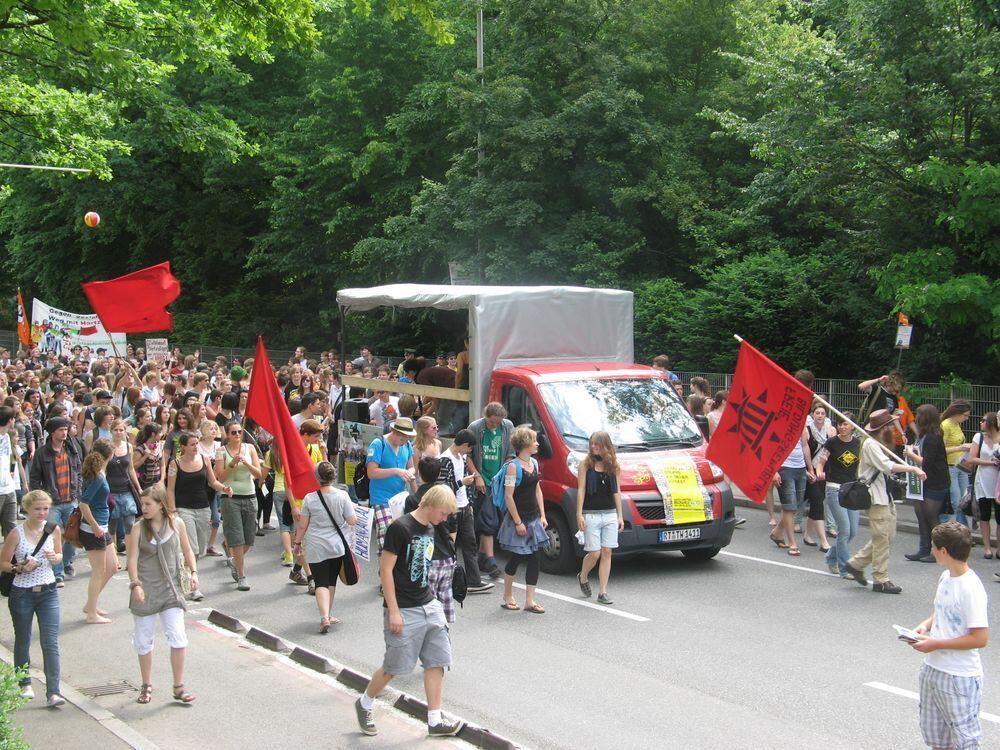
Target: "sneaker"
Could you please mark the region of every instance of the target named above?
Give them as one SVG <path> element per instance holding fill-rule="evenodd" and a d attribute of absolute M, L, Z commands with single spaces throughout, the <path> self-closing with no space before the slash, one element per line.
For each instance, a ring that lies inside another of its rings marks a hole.
<path fill-rule="evenodd" d="M 495 584 L 491 582 L 482 582 L 477 585 L 467 585 L 467 594 L 482 594 L 491 591 L 495 586 Z"/>
<path fill-rule="evenodd" d="M 503 577 L 503 573 L 498 566 L 494 566 L 494 567 L 488 570 L 487 573 L 488 577 L 495 581 L 500 581 Z"/>
<path fill-rule="evenodd" d="M 230 570 L 231 575 L 234 581 L 238 583 L 241 577 L 238 572 L 236 568 L 232 558 L 227 558 L 226 563 Z"/>
<path fill-rule="evenodd" d="M 882 583 L 876 582 L 873 585 L 873 592 L 877 593 L 894 594 L 898 594 L 902 591 L 901 587 L 894 584 L 890 581 L 886 581 Z"/>
<path fill-rule="evenodd" d="M 836 575 L 841 575 L 841 572 L 837 564 L 828 564 L 827 566 L 830 573 Z"/>
<path fill-rule="evenodd" d="M 291 567 L 293 564 L 293 556 L 290 552 L 288 553 L 282 553 L 280 560 L 281 560 L 281 565 L 285 567 Z"/>
<path fill-rule="evenodd" d="M 57 694 L 53 694 L 47 697 L 47 707 L 58 707 L 64 705 L 66 701 L 63 697 Z"/>
<path fill-rule="evenodd" d="M 71 564 L 66 564 L 64 567 L 64 578 L 75 578 L 75 570 Z"/>
<path fill-rule="evenodd" d="M 466 724 L 463 720 L 458 720 L 454 722 L 449 722 L 444 720 L 433 726 L 428 726 L 428 736 L 454 736 L 458 734 Z"/>
<path fill-rule="evenodd" d="M 607 593 L 599 594 L 596 601 L 600 604 L 609 605 L 613 604 L 613 599 L 612 601 Z"/>
<path fill-rule="evenodd" d="M 918 560 L 923 563 L 935 563 L 937 562 L 932 553 L 927 555 Z"/>
<path fill-rule="evenodd" d="M 910 553 L 904 554 L 904 558 L 910 561 L 920 561 L 924 556 L 925 558 L 926 553 L 922 551 L 919 551 L 915 553 Z"/>
<path fill-rule="evenodd" d="M 261 537 L 265 536 L 265 532 L 262 527 L 258 527 L 256 533 L 256 537 Z"/>
<path fill-rule="evenodd" d="M 298 585 L 307 585 L 308 581 L 306 576 L 300 571 L 293 571 L 289 575 L 289 580 Z"/>
<path fill-rule="evenodd" d="M 361 731 L 365 734 L 370 736 L 377 735 L 378 731 L 373 718 L 373 711 L 364 709 L 362 705 L 360 697 L 355 702 L 356 715 Z"/>
<path fill-rule="evenodd" d="M 849 575 L 860 585 L 867 586 L 868 582 L 863 572 L 856 569 L 848 563 L 845 566 L 845 572 Z"/>
<path fill-rule="evenodd" d="M 64 588 L 65 584 L 64 585 L 64 580 L 61 576 L 57 576 L 55 580 L 57 589 L 58 588 Z"/>
<path fill-rule="evenodd" d="M 307 593 L 311 595 L 315 595 L 316 591 L 316 585 L 314 579 L 307 579 Z"/>
<path fill-rule="evenodd" d="M 126 546 L 124 541 L 117 542 L 116 549 L 119 554 L 126 554 Z"/>
<path fill-rule="evenodd" d="M 249 591 L 250 587 L 245 576 L 237 578 L 237 590 L 242 591 Z"/>
<path fill-rule="evenodd" d="M 200 590 L 196 589 L 191 592 L 190 597 L 190 601 L 199 602 L 205 598 L 203 594 Z"/>
<path fill-rule="evenodd" d="M 275 530 L 276 528 L 275 524 L 268 522 L 270 523 L 265 523 L 262 528 L 266 530 Z"/>
<path fill-rule="evenodd" d="M 33 700 L 35 696 L 33 688 L 30 684 L 21 686 L 20 691 L 21 697 L 27 700 Z"/>
<path fill-rule="evenodd" d="M 215 557 L 223 556 L 222 553 L 217 550 L 214 547 L 210 546 L 206 549 L 206 556 L 210 556 Z"/>
<path fill-rule="evenodd" d="M 747 523 L 747 519 L 744 517 L 740 516 L 736 516 L 735 523 L 734 525 L 738 527 L 743 525 Z"/>

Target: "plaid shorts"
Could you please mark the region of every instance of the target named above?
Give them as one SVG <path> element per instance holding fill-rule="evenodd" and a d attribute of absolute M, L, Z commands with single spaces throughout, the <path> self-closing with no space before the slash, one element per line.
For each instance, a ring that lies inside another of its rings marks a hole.
<path fill-rule="evenodd" d="M 952 675 L 923 664 L 919 674 L 919 720 L 924 742 L 931 747 L 940 748 L 954 747 L 954 750 L 976 750 L 980 745 L 981 726 L 979 717 L 982 687 L 982 677 L 964 677 Z"/>
<path fill-rule="evenodd" d="M 452 587 L 454 571 L 457 563 L 455 557 L 444 560 L 432 560 L 430 566 L 428 577 L 428 587 L 435 598 L 441 603 L 447 623 L 453 623 L 456 619 L 456 613 Z"/>
<path fill-rule="evenodd" d="M 371 506 L 374 514 L 374 523 L 376 530 L 376 535 L 378 552 L 379 556 L 384 546 L 384 540 L 387 528 L 393 520 L 392 513 L 388 504 Z"/>

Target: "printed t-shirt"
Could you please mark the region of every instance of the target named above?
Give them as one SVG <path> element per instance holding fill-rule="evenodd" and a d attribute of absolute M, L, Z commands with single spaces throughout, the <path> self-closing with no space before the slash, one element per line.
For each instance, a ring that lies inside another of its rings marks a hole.
<path fill-rule="evenodd" d="M 389 524 L 385 535 L 383 551 L 396 555 L 396 560 L 392 571 L 397 604 L 402 609 L 422 606 L 430 603 L 434 598 L 428 586 L 428 575 L 434 551 L 434 535 L 432 526 L 419 523 L 411 514 L 407 514 Z"/>
<path fill-rule="evenodd" d="M 484 429 L 481 442 L 482 464 L 480 468 L 484 480 L 487 485 L 500 469 L 502 465 L 502 426 L 498 426 L 496 430 Z"/>
<path fill-rule="evenodd" d="M 837 437 L 827 439 L 824 448 L 829 454 L 825 467 L 826 480 L 828 484 L 840 485 L 857 479 L 857 470 L 860 459 L 860 438 L 854 437 L 846 442 Z"/>
<path fill-rule="evenodd" d="M 952 577 L 949 570 L 942 571 L 934 601 L 934 622 L 929 635 L 931 638 L 950 639 L 967 635 L 971 628 L 988 628 L 987 594 L 979 577 L 971 569 L 960 576 Z M 942 649 L 925 655 L 924 662 L 929 666 L 955 676 L 983 676 L 979 649 L 962 650 Z"/>

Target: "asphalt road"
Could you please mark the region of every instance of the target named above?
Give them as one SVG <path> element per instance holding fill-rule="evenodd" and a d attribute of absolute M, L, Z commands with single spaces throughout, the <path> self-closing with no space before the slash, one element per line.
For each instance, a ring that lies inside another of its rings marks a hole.
<path fill-rule="evenodd" d="M 748 523 L 735 532 L 733 542 L 716 560 L 694 565 L 675 553 L 651 553 L 615 562 L 612 578 L 613 607 L 585 606 L 573 577 L 541 576 L 539 588 L 562 596 L 539 595 L 548 612 L 542 616 L 500 609 L 500 592 L 468 597 L 452 630 L 457 663 L 445 679 L 446 708 L 533 748 L 594 748 L 620 745 L 716 748 L 921 748 L 915 700 L 904 692 L 915 692 L 920 655 L 895 639 L 892 623 L 913 626 L 929 613 L 940 568 L 902 558 L 916 540 L 904 532 L 897 537 L 890 568 L 892 579 L 904 588 L 901 596 L 882 595 L 827 574 L 821 553 L 804 545 L 802 557 L 792 558 L 767 541 L 766 514 L 746 508 Z M 251 558 L 251 592 L 236 593 L 222 564 L 209 560 L 204 603 L 329 656 L 343 664 L 371 672 L 382 657 L 381 601 L 377 594 L 374 564 L 365 568 L 359 586 L 339 589 L 334 610 L 344 623 L 324 637 L 316 632 L 318 619 L 312 598 L 287 581 L 287 569 L 277 566 L 277 537 L 269 532 Z M 1000 715 L 1000 661 L 994 648 L 982 653 L 986 670 L 984 712 Z M 975 549 L 973 564 L 991 594 L 1000 589 L 991 579 L 1000 564 L 982 559 L 981 548 Z M 1000 724 L 984 720 L 983 747 L 1000 746 Z M 422 691 L 419 674 L 399 679 L 397 687 L 418 694 Z"/>

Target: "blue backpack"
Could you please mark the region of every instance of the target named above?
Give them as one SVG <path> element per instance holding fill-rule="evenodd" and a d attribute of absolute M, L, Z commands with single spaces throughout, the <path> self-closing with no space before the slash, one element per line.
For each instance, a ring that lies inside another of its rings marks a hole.
<path fill-rule="evenodd" d="M 493 502 L 497 509 L 501 511 L 506 511 L 505 490 L 504 481 L 508 466 L 513 462 L 516 469 L 516 481 L 515 486 L 519 486 L 522 480 L 523 474 L 523 470 L 519 461 L 515 458 L 505 462 L 503 464 L 491 481 L 491 489 Z M 538 463 L 533 456 L 531 459 L 535 472 L 538 472 Z"/>

